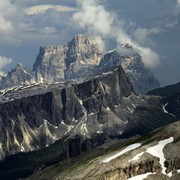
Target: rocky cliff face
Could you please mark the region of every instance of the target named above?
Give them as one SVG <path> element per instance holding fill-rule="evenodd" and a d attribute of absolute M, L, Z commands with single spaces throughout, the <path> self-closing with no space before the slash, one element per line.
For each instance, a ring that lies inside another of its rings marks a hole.
<path fill-rule="evenodd" d="M 103 135 L 111 137 L 124 137 L 147 132 L 155 128 L 176 120 L 176 118 L 164 113 L 159 99 L 148 97 L 142 97 L 134 94 L 132 85 L 121 67 L 119 68 L 96 77 L 97 78 L 91 79 L 85 78 L 82 83 L 77 84 L 77 82 L 71 81 L 65 84 L 60 83 L 53 85 L 46 84 L 12 89 L 8 91 L 7 90 L 1 91 L 0 118 L 0 131 L 1 137 L 0 141 L 2 145 L 1 152 L 1 158 L 8 154 L 15 153 L 21 151 L 29 151 L 44 147 L 65 136 L 72 137 L 78 135 L 91 139 L 95 135 Z M 155 119 L 158 119 L 158 121 L 151 122 Z"/>
<path fill-rule="evenodd" d="M 64 85 L 60 84 L 56 88 L 53 86 L 46 87 L 46 89 L 42 88 L 43 92 L 41 90 L 39 86 L 36 88 L 15 89 L 16 93 L 12 91 L 4 91 L 1 97 L 1 107 L 0 116 L 1 126 L 0 130 L 1 136 L 1 143 L 3 144 L 1 157 L 1 159 L 4 153 L 14 153 L 20 151 L 27 151 L 32 150 L 48 145 L 58 139 L 69 133 L 69 137 L 79 134 L 89 138 L 95 134 L 102 133 L 106 130 L 110 134 L 119 133 L 124 127 L 126 119 L 122 119 L 116 115 L 121 114 L 114 109 L 116 104 L 120 103 L 122 97 L 127 97 L 131 95 L 132 91 L 132 86 L 126 77 L 122 69 L 120 68 L 106 76 L 102 76 L 95 79 L 87 80 L 80 84 L 68 84 Z M 30 89 L 31 91 L 31 96 L 27 94 Z"/>
<path fill-rule="evenodd" d="M 101 69 L 107 69 L 111 67 L 112 68 L 117 67 L 115 66 L 121 65 L 124 70 L 132 83 L 135 91 L 141 93 L 145 94 L 146 93 L 150 90 L 153 89 L 158 88 L 160 85 L 159 81 L 157 80 L 149 69 L 144 66 L 141 56 L 138 54 L 134 54 L 130 55 L 122 56 L 115 50 L 114 50 L 105 55 L 103 59 L 100 64 Z"/>
<path fill-rule="evenodd" d="M 78 77 L 82 77 L 84 75 L 88 76 L 91 72 L 90 70 L 94 66 L 98 64 L 102 56 L 102 54 L 99 49 L 99 47 L 95 39 L 95 38 L 89 36 L 79 35 L 75 37 L 74 37 L 71 42 L 62 46 L 57 46 L 41 47 L 40 50 L 39 54 L 33 67 L 33 71 L 35 72 L 37 81 L 48 82 L 61 81 L 67 79 L 73 79 Z"/>

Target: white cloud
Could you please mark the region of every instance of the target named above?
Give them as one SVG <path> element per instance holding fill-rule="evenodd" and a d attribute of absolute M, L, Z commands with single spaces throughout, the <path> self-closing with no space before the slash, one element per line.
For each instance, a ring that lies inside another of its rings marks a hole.
<path fill-rule="evenodd" d="M 13 61 L 11 58 L 8 58 L 4 56 L 0 56 L 0 67 L 1 69 L 8 65 L 9 64 Z"/>
<path fill-rule="evenodd" d="M 80 6 L 81 10 L 78 12 L 74 14 L 73 19 L 79 24 L 81 28 L 84 28 L 91 32 L 97 33 L 95 32 L 101 33 L 101 35 L 106 36 L 110 33 L 112 24 L 113 24 L 114 18 L 111 13 L 107 12 L 104 8 L 103 6 L 96 4 L 94 0 L 88 0 L 84 1 L 78 0 L 77 1 Z"/>
<path fill-rule="evenodd" d="M 174 10 L 173 15 L 175 15 L 175 16 L 179 14 L 180 12 L 180 0 L 177 0 L 176 2 L 176 6 Z"/>
<path fill-rule="evenodd" d="M 0 43 L 5 45 L 9 45 L 18 46 L 23 42 L 29 41 L 29 39 L 36 39 L 36 41 L 47 39 L 49 38 L 52 42 L 52 38 L 57 39 L 57 33 L 54 32 L 61 32 L 62 28 L 67 29 L 67 24 L 69 14 L 75 11 L 77 9 L 72 7 L 60 5 L 55 5 L 51 4 L 43 5 L 37 5 L 45 2 L 36 0 L 32 1 L 29 0 L 25 2 L 21 0 L 1 0 L 0 3 Z M 38 6 L 32 6 L 33 4 Z M 56 23 L 60 21 L 62 23 Z M 45 15 L 42 13 L 46 13 Z"/>
<path fill-rule="evenodd" d="M 153 67 L 158 65 L 160 61 L 158 54 L 148 47 L 141 46 L 134 38 L 127 34 L 126 29 L 126 23 L 123 19 L 117 18 L 115 14 L 108 11 L 98 2 L 94 0 L 88 0 L 84 1 L 80 0 L 76 0 L 77 4 L 78 5 L 80 10 L 73 15 L 73 19 L 77 26 L 77 27 L 81 28 L 85 30 L 90 34 L 95 35 L 99 37 L 99 39 L 112 39 L 116 41 L 118 47 L 122 44 L 127 43 L 140 53 L 143 59 L 144 64 L 149 67 Z M 148 35 L 156 31 L 153 29 L 150 31 L 145 33 L 145 31 L 144 30 L 144 35 L 140 39 L 145 41 L 145 40 Z M 121 54 L 125 52 L 121 51 Z M 122 48 L 117 49 L 122 50 Z"/>
<path fill-rule="evenodd" d="M 72 7 L 57 5 L 53 5 L 48 4 L 44 5 L 39 5 L 30 7 L 25 9 L 25 13 L 28 15 L 34 15 L 42 13 L 44 13 L 49 10 L 54 10 L 60 12 L 69 12 L 76 11 L 77 9 Z"/>
<path fill-rule="evenodd" d="M 9 21 L 5 19 L 1 16 L 0 19 L 0 33 L 5 33 L 5 34 L 9 33 L 13 30 L 12 23 Z"/>
<path fill-rule="evenodd" d="M 150 42 L 149 37 L 151 34 L 156 34 L 160 33 L 160 29 L 155 28 L 149 29 L 143 28 L 139 28 L 135 30 L 134 35 L 135 40 L 141 44 L 145 44 L 146 42 Z"/>
<path fill-rule="evenodd" d="M 56 32 L 56 28 L 54 27 L 50 27 L 46 26 L 48 27 L 44 27 L 41 32 L 47 34 L 52 34 Z"/>
<path fill-rule="evenodd" d="M 19 22 L 19 16 L 20 12 L 18 10 L 17 6 L 14 4 L 13 4 L 11 0 L 1 0 L 0 3 L 0 33 L 1 39 L 0 37 L 0 42 L 5 43 L 12 44 L 16 46 L 21 42 L 15 37 L 16 32 L 21 29 L 18 28 Z"/>
<path fill-rule="evenodd" d="M 1 0 L 0 3 L 0 33 L 7 34 L 8 34 L 13 30 L 12 19 L 15 14 L 16 14 L 16 10 L 15 6 L 14 6 L 7 0 Z"/>
<path fill-rule="evenodd" d="M 1 70 L 13 61 L 11 58 L 8 58 L 4 56 L 0 56 L 0 75 L 4 75 L 4 72 Z"/>

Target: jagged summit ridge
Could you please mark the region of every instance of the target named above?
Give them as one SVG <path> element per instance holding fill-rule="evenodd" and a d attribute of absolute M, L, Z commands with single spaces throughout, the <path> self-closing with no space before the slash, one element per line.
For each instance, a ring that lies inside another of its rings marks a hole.
<path fill-rule="evenodd" d="M 19 64 L 15 69 L 19 69 L 18 72 L 21 71 L 21 73 L 17 73 L 14 69 L 9 73 L 8 73 L 6 77 L 2 78 L 0 88 L 2 89 L 18 85 L 23 85 L 35 83 L 46 83 L 50 84 L 56 82 L 62 82 L 73 79 L 77 81 L 85 77 L 92 77 L 119 67 L 121 65 L 127 74 L 134 86 L 135 91 L 142 93 L 145 93 L 152 89 L 159 87 L 159 82 L 147 68 L 143 64 L 141 56 L 133 51 L 133 49 L 130 45 L 126 44 L 121 45 L 124 50 L 130 54 L 126 55 L 122 55 L 116 50 L 109 51 L 107 54 L 103 55 L 100 49 L 101 49 L 95 37 L 79 34 L 72 39 L 69 43 L 62 45 L 40 47 L 39 53 L 35 62 L 33 66 L 33 71 L 29 70 L 24 66 Z M 18 76 L 22 76 L 19 79 Z"/>
<path fill-rule="evenodd" d="M 3 89 L 9 87 L 20 85 L 25 85 L 30 84 L 35 82 L 33 76 L 33 72 L 27 68 L 27 67 L 20 63 L 19 62 L 15 68 L 14 68 L 3 77 L 2 76 L 1 82 L 1 86 L 0 84 L 1 89 Z"/>

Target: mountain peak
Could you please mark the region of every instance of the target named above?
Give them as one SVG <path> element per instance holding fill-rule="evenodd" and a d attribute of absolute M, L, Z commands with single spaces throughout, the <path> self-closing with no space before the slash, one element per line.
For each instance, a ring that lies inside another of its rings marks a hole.
<path fill-rule="evenodd" d="M 43 79 L 43 82 L 49 82 L 60 81 L 68 79 L 73 79 L 80 75 L 86 74 L 85 73 L 85 69 L 98 64 L 102 58 L 102 54 L 95 38 L 94 37 L 81 34 L 79 34 L 73 38 L 69 43 L 63 45 L 53 46 L 41 47 L 39 53 L 39 54 L 33 67 L 33 71 L 35 71 L 36 76 L 36 80 L 38 81 Z"/>
<path fill-rule="evenodd" d="M 126 43 L 124 43 L 120 45 L 122 48 L 133 49 L 133 48 L 130 44 Z"/>
<path fill-rule="evenodd" d="M 33 81 L 33 78 L 32 71 L 27 68 L 27 67 L 20 63 L 18 63 L 15 68 L 14 68 L 5 75 L 7 76 L 2 77 L 1 82 L 0 88 L 2 89 L 15 86 L 20 85 L 22 85 L 26 83 L 27 82 L 29 83 Z"/>
<path fill-rule="evenodd" d="M 90 44 L 94 44 L 97 45 L 97 41 L 96 41 L 95 37 L 82 34 L 78 34 L 78 35 L 74 37 L 70 43 L 82 44 L 86 44 L 86 45 Z"/>
<path fill-rule="evenodd" d="M 20 63 L 18 63 L 15 68 L 17 70 L 18 69 L 22 69 L 20 70 L 24 69 L 27 69 L 27 67 Z"/>
<path fill-rule="evenodd" d="M 114 51 L 110 51 L 106 54 L 105 55 L 100 64 L 100 66 L 103 70 L 104 71 L 110 68 L 114 68 L 120 65 L 124 70 L 132 83 L 135 91 L 143 94 L 147 93 L 150 89 L 153 89 L 159 87 L 160 85 L 159 81 L 155 78 L 152 72 L 147 68 L 145 66 L 142 60 L 142 57 L 137 53 L 125 55 L 120 55 L 120 53 L 116 50 L 112 50 Z M 125 43 L 124 48 L 132 48 L 132 47 Z"/>

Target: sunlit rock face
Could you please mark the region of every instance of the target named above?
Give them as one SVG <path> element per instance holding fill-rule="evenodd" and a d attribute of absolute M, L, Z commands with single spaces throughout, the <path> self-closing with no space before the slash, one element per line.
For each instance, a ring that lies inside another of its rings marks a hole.
<path fill-rule="evenodd" d="M 48 82 L 61 81 L 67 79 L 72 79 L 83 76 L 84 75 L 88 76 L 87 75 L 91 74 L 90 68 L 91 69 L 100 62 L 101 56 L 102 58 L 102 53 L 100 52 L 99 47 L 94 37 L 82 35 L 80 34 L 73 38 L 72 41 L 62 46 L 57 46 L 41 47 L 40 50 L 39 54 L 34 65 L 33 70 L 35 72 L 37 81 Z"/>

